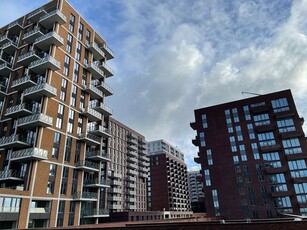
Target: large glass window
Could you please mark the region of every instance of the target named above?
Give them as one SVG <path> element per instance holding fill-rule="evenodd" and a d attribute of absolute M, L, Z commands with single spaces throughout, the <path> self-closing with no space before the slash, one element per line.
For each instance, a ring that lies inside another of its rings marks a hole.
<path fill-rule="evenodd" d="M 206 152 L 207 155 L 208 165 L 213 165 L 212 153 L 211 149 L 208 149 Z"/>
<path fill-rule="evenodd" d="M 282 167 L 280 159 L 279 154 L 278 152 L 272 152 L 268 153 L 263 153 L 262 155 L 263 159 L 265 162 L 265 166 L 268 168 L 277 168 Z"/>
<path fill-rule="evenodd" d="M 276 141 L 275 141 L 273 132 L 268 132 L 264 133 L 259 133 L 258 136 L 260 146 L 266 146 L 275 145 L 276 143 Z"/>
<path fill-rule="evenodd" d="M 215 214 L 216 216 L 220 216 L 220 215 L 219 205 L 218 194 L 217 190 L 212 190 L 212 194 L 213 204 L 215 210 Z"/>
<path fill-rule="evenodd" d="M 204 170 L 205 180 L 206 186 L 211 186 L 210 174 L 209 169 L 205 169 L 207 170 Z"/>
<path fill-rule="evenodd" d="M 293 178 L 307 177 L 307 173 L 306 164 L 305 160 L 301 159 L 302 160 L 289 161 L 288 163 L 292 179 Z"/>
<path fill-rule="evenodd" d="M 208 128 L 207 119 L 206 114 L 203 114 L 202 116 L 202 120 L 203 128 Z"/>
<path fill-rule="evenodd" d="M 294 122 L 292 118 L 285 118 L 287 119 L 278 120 L 277 123 L 279 130 L 280 133 L 291 132 L 296 130 L 295 127 Z"/>
<path fill-rule="evenodd" d="M 298 138 L 289 138 L 291 139 L 286 139 L 282 141 L 282 142 L 284 149 L 284 150 L 286 154 L 293 154 L 302 153 L 302 150 L 300 146 L 300 142 Z"/>
<path fill-rule="evenodd" d="M 257 126 L 267 125 L 271 123 L 270 122 L 269 115 L 267 114 L 259 114 L 261 115 L 257 115 L 253 116 L 256 127 Z"/>
<path fill-rule="evenodd" d="M 288 103 L 286 98 L 280 98 L 282 99 L 273 100 L 271 101 L 273 109 L 274 109 L 274 113 L 286 111 L 290 110 L 289 109 Z"/>
<path fill-rule="evenodd" d="M 206 145 L 204 134 L 204 132 L 200 132 L 200 136 L 199 134 L 200 138 L 200 143 L 201 147 L 205 147 Z"/>

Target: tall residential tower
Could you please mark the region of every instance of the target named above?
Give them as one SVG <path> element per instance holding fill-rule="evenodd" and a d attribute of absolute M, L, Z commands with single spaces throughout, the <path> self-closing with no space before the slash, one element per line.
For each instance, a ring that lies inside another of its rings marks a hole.
<path fill-rule="evenodd" d="M 201 165 L 204 186 L 207 216 L 220 216 L 227 219 L 256 218 L 269 218 L 281 216 L 282 213 L 307 214 L 307 169 L 306 165 L 307 151 L 306 139 L 302 129 L 303 119 L 299 117 L 290 89 L 277 92 L 195 110 L 195 122 L 191 123 L 191 127 L 198 132 L 192 143 L 199 147 L 198 157 L 194 160 Z"/>
<path fill-rule="evenodd" d="M 106 84 L 106 80 L 113 75 L 113 70 L 107 65 L 107 61 L 114 58 L 114 54 L 100 35 L 64 0 L 52 0 L 41 7 L 21 17 L 0 29 L 0 79 L 1 83 L 0 94 L 1 113 L 0 122 L 0 225 L 7 228 L 49 227 L 97 223 L 100 218 L 109 216 L 106 203 L 107 191 L 110 186 L 107 182 L 107 165 L 110 159 L 106 152 L 109 135 L 107 119 L 113 112 L 105 103 L 105 98 L 113 94 L 113 90 Z"/>

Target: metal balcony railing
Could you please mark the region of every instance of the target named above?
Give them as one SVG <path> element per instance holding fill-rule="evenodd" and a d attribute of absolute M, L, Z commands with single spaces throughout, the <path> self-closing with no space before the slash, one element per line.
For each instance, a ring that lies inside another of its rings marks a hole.
<path fill-rule="evenodd" d="M 46 56 L 39 60 L 32 62 L 31 63 L 28 68 L 29 68 L 29 69 L 42 64 L 46 62 L 50 62 L 51 63 L 59 69 L 60 69 L 60 62 L 53 57 L 49 55 L 46 55 Z"/>
<path fill-rule="evenodd" d="M 39 31 L 41 35 L 42 33 L 39 27 L 37 27 L 32 30 L 28 32 L 23 35 L 23 39 L 26 39 L 34 34 L 38 33 Z"/>
<path fill-rule="evenodd" d="M 29 144 L 31 143 L 32 139 L 30 138 L 25 137 L 19 134 L 13 134 L 13 135 L 6 137 L 2 137 L 0 140 L 0 146 L 3 145 L 16 142 L 23 142 Z"/>
<path fill-rule="evenodd" d="M 95 59 L 101 59 L 105 57 L 105 53 L 103 51 L 97 44 L 98 43 L 93 42 L 92 43 L 88 44 L 90 43 L 86 44 L 86 45 L 89 50 L 93 53 Z"/>
<path fill-rule="evenodd" d="M 106 77 L 109 77 L 114 75 L 114 71 L 111 67 L 106 64 L 107 63 L 101 62 L 103 63 L 100 63 L 99 67 L 103 69 L 106 74 Z"/>
<path fill-rule="evenodd" d="M 104 43 L 102 47 L 105 51 L 108 59 L 114 58 L 115 56 L 114 52 L 109 48 L 110 47 L 105 44 Z"/>
<path fill-rule="evenodd" d="M 105 180 L 102 180 L 99 182 L 98 178 L 94 178 L 96 179 L 84 179 L 83 181 L 84 185 L 96 185 L 94 184 L 108 186 L 110 185 L 110 182 Z"/>
<path fill-rule="evenodd" d="M 29 88 L 25 89 L 24 91 L 24 95 L 30 94 L 38 91 L 44 90 L 48 91 L 52 94 L 55 95 L 57 94 L 57 90 L 56 88 L 52 86 L 47 83 L 44 83 L 40 84 L 36 86 Z"/>
<path fill-rule="evenodd" d="M 11 178 L 11 177 L 18 178 L 23 178 L 23 174 L 20 173 L 20 171 L 14 170 L 9 169 L 11 170 L 1 171 L 0 172 L 0 179 Z"/>
<path fill-rule="evenodd" d="M 99 165 L 96 163 L 89 161 L 85 160 L 81 160 L 79 161 L 74 165 L 77 167 L 84 167 L 96 169 L 99 169 Z"/>
<path fill-rule="evenodd" d="M 108 216 L 109 214 L 109 209 L 89 209 L 85 210 L 81 210 L 81 216 L 85 217 L 88 216 Z"/>
<path fill-rule="evenodd" d="M 97 199 L 98 195 L 97 193 L 91 192 L 86 192 L 82 191 L 84 192 L 78 192 L 74 194 L 73 193 L 73 198 L 76 199 Z"/>
<path fill-rule="evenodd" d="M 11 160 L 21 158 L 30 158 L 45 159 L 45 161 L 48 157 L 48 151 L 43 149 L 35 148 L 27 148 L 29 149 L 24 149 L 12 152 L 11 156 Z"/>
<path fill-rule="evenodd" d="M 36 114 L 25 117 L 19 118 L 18 121 L 18 126 L 22 126 L 28 124 L 34 123 L 34 125 L 49 126 L 51 126 L 53 121 L 53 118 L 44 114 L 40 113 L 41 114 Z"/>

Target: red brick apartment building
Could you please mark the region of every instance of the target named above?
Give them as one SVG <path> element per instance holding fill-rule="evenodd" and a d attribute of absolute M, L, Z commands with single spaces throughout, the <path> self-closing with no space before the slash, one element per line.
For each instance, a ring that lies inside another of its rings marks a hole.
<path fill-rule="evenodd" d="M 53 0 L 0 29 L 0 103 L 1 107 L 0 128 L 0 224 L 1 228 L 23 228 L 69 226 L 98 223 L 99 219 L 109 216 L 107 205 L 107 191 L 110 186 L 107 182 L 110 157 L 107 152 L 108 139 L 111 137 L 106 120 L 113 112 L 105 103 L 106 97 L 113 94 L 113 89 L 106 84 L 106 80 L 113 75 L 113 71 L 106 63 L 114 57 L 114 53 L 107 45 L 104 39 L 85 21 L 73 7 L 64 0 Z"/>
<path fill-rule="evenodd" d="M 195 110 L 195 121 L 189 125 L 198 133 L 192 143 L 200 149 L 194 161 L 201 165 L 201 170 L 204 186 L 207 217 L 218 216 L 225 219 L 262 218 L 271 218 L 278 217 L 282 213 L 307 214 L 307 169 L 306 165 L 307 151 L 306 139 L 302 127 L 304 119 L 299 116 L 290 90 L 276 92 Z"/>

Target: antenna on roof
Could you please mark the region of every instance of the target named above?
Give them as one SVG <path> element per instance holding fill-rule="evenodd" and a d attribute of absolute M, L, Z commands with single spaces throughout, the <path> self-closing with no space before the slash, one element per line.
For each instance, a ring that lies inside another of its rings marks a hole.
<path fill-rule="evenodd" d="M 261 94 L 254 93 L 250 92 L 244 92 L 243 90 L 242 95 L 247 94 L 259 96 L 261 96 Z"/>

